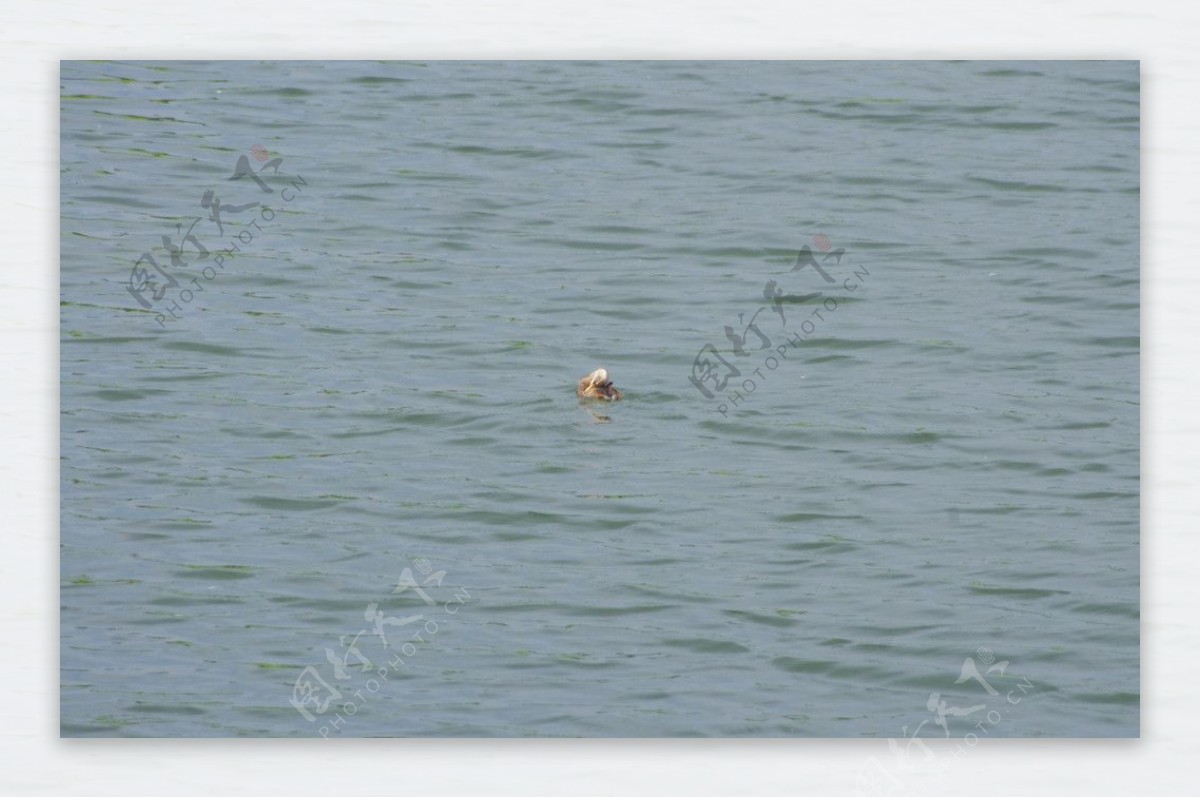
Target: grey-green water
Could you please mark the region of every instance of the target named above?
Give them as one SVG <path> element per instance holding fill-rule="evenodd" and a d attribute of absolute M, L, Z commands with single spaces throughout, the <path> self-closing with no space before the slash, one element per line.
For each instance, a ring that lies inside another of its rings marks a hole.
<path fill-rule="evenodd" d="M 942 63 L 64 63 L 62 67 L 62 375 L 61 732 L 68 736 L 686 735 L 962 737 L 984 721 L 992 736 L 1127 736 L 1139 733 L 1139 76 L 1136 62 Z M 741 372 L 708 400 L 688 378 L 706 343 Z M 580 406 L 574 381 L 604 365 L 627 398 L 603 409 Z M 163 294 L 129 292 L 131 270 L 141 255 Z M 806 245 L 834 282 L 796 260 Z"/>

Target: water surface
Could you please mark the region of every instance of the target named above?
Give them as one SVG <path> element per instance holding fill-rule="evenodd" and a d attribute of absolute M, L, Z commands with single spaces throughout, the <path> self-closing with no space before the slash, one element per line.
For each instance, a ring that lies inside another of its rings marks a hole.
<path fill-rule="evenodd" d="M 768 736 L 962 737 L 993 712 L 992 736 L 1129 736 L 1139 734 L 1139 76 L 1136 62 L 64 63 L 62 67 L 62 452 L 61 729 L 65 736 Z M 596 366 L 606 366 L 627 399 L 601 408 L 580 406 L 572 386 Z M 741 373 L 707 396 L 689 379 L 706 344 Z M 163 293 L 129 291 L 131 270 L 144 253 Z M 833 281 L 797 259 L 804 246 Z"/>

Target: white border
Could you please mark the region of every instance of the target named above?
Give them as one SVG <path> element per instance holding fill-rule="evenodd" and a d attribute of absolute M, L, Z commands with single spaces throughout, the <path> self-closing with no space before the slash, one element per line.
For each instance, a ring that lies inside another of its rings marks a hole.
<path fill-rule="evenodd" d="M 814 5 L 746 0 L 735 3 L 547 0 L 370 3 L 346 0 L 309 9 L 279 0 L 177 4 L 109 0 L 92 5 L 46 2 L 8 7 L 0 50 L 3 257 L 4 277 L 0 289 L 3 372 L 9 384 L 1 406 L 4 553 L 0 560 L 0 638 L 7 644 L 0 660 L 0 794 L 180 794 L 770 794 L 851 793 L 864 758 L 888 753 L 883 741 L 425 741 L 188 741 L 58 740 L 58 61 L 77 58 L 622 58 L 1129 58 L 1142 60 L 1143 180 L 1143 680 L 1141 741 L 990 741 L 952 763 L 945 794 L 1154 794 L 1194 792 L 1200 693 L 1196 686 L 1197 531 L 1197 421 L 1194 412 L 1198 369 L 1197 256 L 1190 240 L 1197 223 L 1198 10 L 1195 4 L 1152 2 L 880 3 L 842 0 Z"/>

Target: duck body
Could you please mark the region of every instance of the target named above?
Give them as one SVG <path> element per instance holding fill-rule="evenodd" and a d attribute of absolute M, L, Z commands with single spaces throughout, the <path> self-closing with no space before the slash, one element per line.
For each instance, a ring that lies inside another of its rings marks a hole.
<path fill-rule="evenodd" d="M 614 401 L 622 399 L 622 394 L 613 384 L 604 368 L 599 368 L 579 380 L 577 388 L 577 395 L 582 399 L 595 399 L 607 401 Z"/>

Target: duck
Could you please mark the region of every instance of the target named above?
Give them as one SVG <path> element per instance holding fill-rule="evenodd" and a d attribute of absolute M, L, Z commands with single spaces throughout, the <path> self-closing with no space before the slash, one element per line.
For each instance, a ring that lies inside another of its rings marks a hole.
<path fill-rule="evenodd" d="M 622 399 L 622 394 L 612 383 L 605 368 L 598 368 L 578 381 L 577 394 L 581 399 L 596 399 L 608 401 L 614 401 Z"/>

